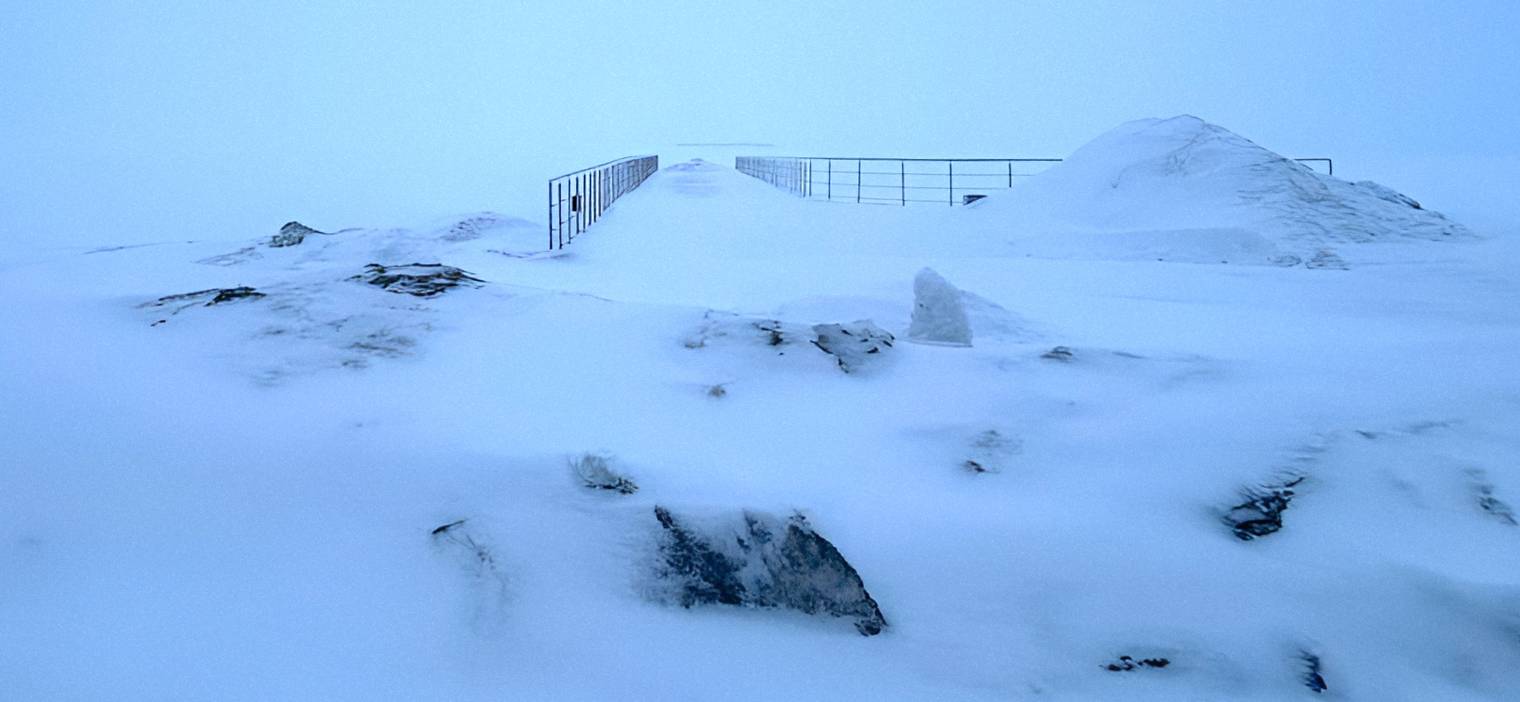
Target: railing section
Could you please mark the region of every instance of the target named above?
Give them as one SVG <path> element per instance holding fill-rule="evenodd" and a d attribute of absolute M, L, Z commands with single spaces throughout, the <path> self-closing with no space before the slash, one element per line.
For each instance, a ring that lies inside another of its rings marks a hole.
<path fill-rule="evenodd" d="M 636 188 L 659 169 L 658 156 L 650 155 L 623 158 L 565 174 L 548 181 L 548 233 L 550 250 L 561 249 L 593 224 L 620 197 Z"/>
<path fill-rule="evenodd" d="M 800 197 L 871 204 L 907 205 L 911 203 L 968 204 L 984 197 L 990 192 L 1014 187 L 1018 179 L 1033 176 L 1063 159 L 1055 158 L 994 158 L 938 159 L 853 157 L 736 157 L 735 169 Z M 1333 161 L 1328 158 L 1301 158 L 1294 160 L 1308 164 L 1322 164 L 1328 174 L 1333 175 Z"/>

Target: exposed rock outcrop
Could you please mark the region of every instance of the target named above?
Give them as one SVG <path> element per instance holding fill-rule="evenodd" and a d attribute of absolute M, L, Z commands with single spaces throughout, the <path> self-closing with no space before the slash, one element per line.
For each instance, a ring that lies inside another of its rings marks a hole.
<path fill-rule="evenodd" d="M 1164 669 L 1172 663 L 1169 659 L 1162 657 L 1137 658 L 1127 655 L 1121 655 L 1115 660 L 1105 665 L 1105 669 L 1112 672 L 1127 672 L 1142 669 Z"/>
<path fill-rule="evenodd" d="M 765 513 L 745 511 L 736 518 L 698 521 L 676 516 L 664 507 L 655 507 L 655 515 L 663 530 L 658 577 L 671 587 L 671 597 L 683 607 L 707 604 L 769 608 L 788 608 L 806 613 L 853 619 L 856 629 L 864 636 L 879 634 L 888 625 L 876 602 L 866 590 L 860 576 L 829 541 L 812 529 L 806 519 L 798 514 L 784 520 Z"/>
<path fill-rule="evenodd" d="M 327 235 L 328 233 L 311 228 L 297 221 L 291 221 L 282 226 L 279 232 L 270 239 L 269 246 L 273 248 L 289 247 L 301 244 L 308 235 Z"/>
<path fill-rule="evenodd" d="M 367 265 L 364 273 L 352 278 L 394 293 L 411 295 L 419 297 L 432 297 L 462 285 L 479 286 L 483 281 L 460 269 L 442 264 L 414 264 L 395 266 L 387 266 L 372 263 Z"/>
<path fill-rule="evenodd" d="M 1242 491 L 1243 502 L 1232 507 L 1225 513 L 1223 520 L 1232 530 L 1237 538 L 1247 541 L 1277 532 L 1283 527 L 1282 515 L 1288 508 L 1295 495 L 1295 488 L 1305 480 L 1305 476 L 1291 476 L 1279 482 L 1250 487 Z"/>

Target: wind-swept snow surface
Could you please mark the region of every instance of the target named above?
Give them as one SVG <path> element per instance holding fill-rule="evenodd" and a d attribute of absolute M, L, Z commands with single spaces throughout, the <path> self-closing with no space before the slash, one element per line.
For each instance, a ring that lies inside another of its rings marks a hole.
<path fill-rule="evenodd" d="M 489 212 L 396 229 L 354 229 L 251 240 L 9 252 L 0 261 L 0 428 L 0 697 L 19 699 L 1211 699 L 1501 700 L 1520 690 L 1520 366 L 1520 275 L 1513 240 L 1478 236 L 1378 189 L 1318 177 L 1214 126 L 1186 119 L 1128 124 L 1023 187 L 968 208 L 888 208 L 801 201 L 713 163 L 676 164 L 650 179 L 561 255 L 536 255 L 540 227 Z M 906 343 L 915 313 L 915 276 L 928 267 L 954 283 L 973 347 Z M 1344 266 L 1245 265 L 1310 259 L 1330 247 Z"/>

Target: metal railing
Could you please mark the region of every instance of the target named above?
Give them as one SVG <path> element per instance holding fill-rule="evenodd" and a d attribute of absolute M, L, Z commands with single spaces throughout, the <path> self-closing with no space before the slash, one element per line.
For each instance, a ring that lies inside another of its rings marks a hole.
<path fill-rule="evenodd" d="M 853 201 L 858 203 L 906 205 L 910 203 L 968 204 L 984 197 L 991 191 L 1015 187 L 1016 179 L 1033 176 L 1063 159 L 1055 158 L 992 158 L 946 159 L 849 157 L 761 157 L 745 156 L 734 159 L 736 170 L 804 198 Z M 1295 158 L 1300 163 L 1324 163 L 1329 174 L 1333 176 L 1333 161 L 1328 158 Z"/>
<path fill-rule="evenodd" d="M 636 188 L 659 169 L 657 155 L 622 158 L 562 175 L 548 180 L 548 222 L 549 250 L 561 249 L 596 221 L 619 197 Z"/>

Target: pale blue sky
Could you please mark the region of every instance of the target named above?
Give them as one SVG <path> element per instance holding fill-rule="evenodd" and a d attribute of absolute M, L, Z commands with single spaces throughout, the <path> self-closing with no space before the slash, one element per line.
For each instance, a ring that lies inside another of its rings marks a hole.
<path fill-rule="evenodd" d="M 0 15 L 0 229 L 5 236 L 71 244 L 259 236 L 294 218 L 321 227 L 378 225 L 487 208 L 538 219 L 543 178 L 592 162 L 642 150 L 686 156 L 671 144 L 687 141 L 764 141 L 794 152 L 850 152 L 870 155 L 1061 156 L 1123 120 L 1194 113 L 1290 156 L 1332 155 L 1345 177 L 1378 179 L 1428 201 L 1490 222 L 1509 216 L 1516 186 L 1520 144 L 1514 125 L 1520 102 L 1520 3 L 1376 1 L 1304 2 L 799 2 L 788 0 L 717 2 L 110 2 L 7 2 Z"/>

